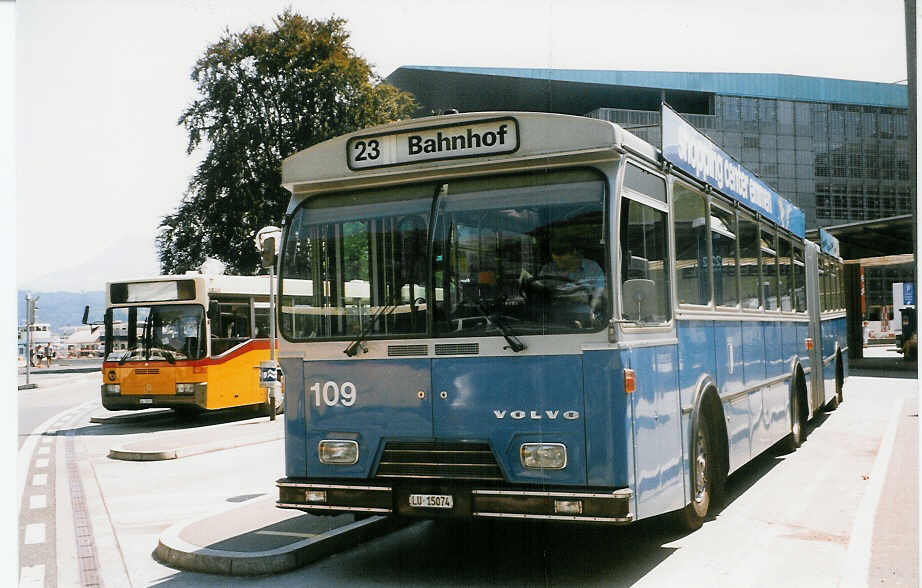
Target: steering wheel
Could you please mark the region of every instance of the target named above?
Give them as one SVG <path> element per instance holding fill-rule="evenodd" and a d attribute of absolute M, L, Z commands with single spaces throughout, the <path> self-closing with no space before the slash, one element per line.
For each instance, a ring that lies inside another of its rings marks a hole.
<path fill-rule="evenodd" d="M 534 290 L 539 290 L 551 295 L 555 294 L 564 294 L 569 295 L 578 292 L 585 293 L 587 296 L 591 294 L 590 288 L 586 285 L 565 276 L 546 274 L 541 274 L 527 279 L 523 285 L 522 292 L 525 297 L 529 299 L 529 291 Z M 562 292 L 562 286 L 572 286 L 574 290 L 566 292 Z M 556 286 L 552 283 L 557 282 Z"/>

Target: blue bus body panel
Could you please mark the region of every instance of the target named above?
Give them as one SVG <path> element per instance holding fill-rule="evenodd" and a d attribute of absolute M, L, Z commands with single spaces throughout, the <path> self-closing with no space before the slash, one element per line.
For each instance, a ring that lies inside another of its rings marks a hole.
<path fill-rule="evenodd" d="M 371 476 L 383 439 L 428 440 L 432 439 L 432 396 L 430 388 L 430 359 L 396 359 L 392 360 L 304 361 L 304 383 L 301 388 L 306 404 L 308 417 L 306 421 L 307 474 L 311 477 L 343 477 L 366 478 Z M 360 448 L 358 463 L 349 466 L 320 464 L 317 453 L 318 442 L 328 438 L 357 440 Z M 341 403 L 328 404 L 333 394 L 324 395 L 323 387 L 326 382 L 344 383 L 349 381 L 355 386 L 356 399 L 353 405 L 347 407 Z M 321 388 L 319 407 L 313 386 L 319 383 Z"/>
<path fill-rule="evenodd" d="M 586 408 L 585 416 L 587 445 L 588 482 L 589 486 L 610 487 L 627 487 L 630 482 L 629 476 L 628 451 L 632 439 L 631 428 L 631 416 L 624 388 L 623 368 L 623 352 L 613 351 L 588 351 L 583 354 L 585 400 Z"/>
<path fill-rule="evenodd" d="M 763 390 L 763 414 L 767 420 L 768 430 L 768 436 L 766 442 L 769 446 L 782 437 L 787 427 L 788 403 L 790 380 L 782 380 L 766 386 Z M 790 368 L 785 363 L 782 335 L 782 323 L 778 321 L 766 321 L 762 323 L 765 343 L 766 377 L 771 379 L 790 374 Z"/>
<path fill-rule="evenodd" d="M 634 487 L 638 518 L 651 516 L 680 508 L 684 505 L 686 471 L 683 442 L 677 367 L 677 349 L 675 345 L 651 347 L 637 347 L 626 352 L 630 366 L 635 372 L 636 388 L 631 397 L 634 420 Z"/>
<path fill-rule="evenodd" d="M 721 397 L 731 396 L 744 390 L 742 339 L 741 321 L 715 321 L 716 361 L 717 384 Z M 751 449 L 749 436 L 750 426 L 750 416 L 748 400 L 746 396 L 722 402 L 726 420 L 729 455 L 729 472 L 734 471 L 749 460 Z"/>
<path fill-rule="evenodd" d="M 702 370 L 714 369 L 714 335 L 711 321 L 677 321 L 677 322 L 676 332 L 678 340 L 678 357 L 675 363 L 678 370 L 679 406 L 686 409 L 681 418 L 681 447 L 683 480 L 690 480 L 691 465 L 689 452 L 691 447 L 691 427 L 694 414 L 692 410 L 696 404 L 699 379 L 708 372 Z M 683 494 L 684 500 L 683 504 L 690 501 L 691 486 L 686 483 Z"/>
<path fill-rule="evenodd" d="M 823 378 L 825 386 L 825 398 L 830 399 L 835 393 L 835 356 L 837 341 L 840 350 L 845 350 L 847 345 L 846 322 L 846 317 L 821 318 L 821 356 L 823 360 Z M 842 352 L 843 375 L 848 374 L 847 353 Z"/>
<path fill-rule="evenodd" d="M 285 436 L 285 468 L 286 476 L 293 477 L 303 477 L 307 475 L 307 457 L 305 409 L 304 403 L 303 368 L 304 361 L 300 358 L 283 358 L 279 362 L 285 377 L 285 386 L 286 392 L 284 400 Z"/>
<path fill-rule="evenodd" d="M 581 355 L 539 356 L 446 358 L 432 360 L 432 388 L 435 394 L 434 402 L 433 435 L 438 441 L 485 440 L 489 442 L 509 482 L 518 483 L 544 483 L 568 485 L 586 485 L 585 416 L 586 412 L 583 401 L 583 368 Z M 564 443 L 567 449 L 568 465 L 562 470 L 525 470 L 521 463 L 520 452 L 521 443 L 544 442 Z M 444 390 L 446 398 L 440 396 Z"/>

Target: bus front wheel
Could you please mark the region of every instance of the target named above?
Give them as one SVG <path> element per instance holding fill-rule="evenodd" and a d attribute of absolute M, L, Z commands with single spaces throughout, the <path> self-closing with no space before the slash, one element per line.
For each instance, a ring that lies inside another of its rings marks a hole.
<path fill-rule="evenodd" d="M 705 415 L 699 414 L 695 428 L 695 438 L 692 446 L 691 483 L 692 494 L 690 503 L 677 513 L 680 526 L 687 530 L 692 531 L 701 527 L 707 515 L 714 496 L 719 469 L 717 465 L 714 438 L 711 425 Z"/>

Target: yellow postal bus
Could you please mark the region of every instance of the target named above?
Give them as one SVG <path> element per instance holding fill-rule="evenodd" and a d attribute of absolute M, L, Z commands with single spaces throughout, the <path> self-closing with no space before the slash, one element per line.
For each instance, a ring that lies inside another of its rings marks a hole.
<path fill-rule="evenodd" d="M 102 369 L 101 403 L 109 410 L 133 410 L 165 406 L 186 415 L 208 410 L 251 405 L 269 415 L 271 408 L 266 388 L 259 386 L 260 362 L 270 359 L 270 341 L 269 276 L 232 276 L 191 273 L 180 276 L 163 276 L 106 284 L 105 357 Z M 281 399 L 276 399 L 277 410 L 281 410 Z"/>

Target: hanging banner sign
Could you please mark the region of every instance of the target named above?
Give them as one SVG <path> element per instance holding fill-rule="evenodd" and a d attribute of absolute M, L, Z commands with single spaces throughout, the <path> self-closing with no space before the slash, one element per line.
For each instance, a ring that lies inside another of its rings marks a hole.
<path fill-rule="evenodd" d="M 662 103 L 661 113 L 663 157 L 670 163 L 775 222 L 801 238 L 805 236 L 805 217 L 803 212 L 770 188 L 752 172 L 741 165 L 669 107 Z"/>
<path fill-rule="evenodd" d="M 819 227 L 819 234 L 820 248 L 822 252 L 832 255 L 836 257 L 840 257 L 840 251 L 838 239 L 823 229 Z"/>

